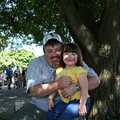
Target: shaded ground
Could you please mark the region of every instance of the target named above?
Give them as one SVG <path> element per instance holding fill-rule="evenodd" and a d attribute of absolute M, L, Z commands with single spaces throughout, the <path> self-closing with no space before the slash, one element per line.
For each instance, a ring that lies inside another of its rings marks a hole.
<path fill-rule="evenodd" d="M 10 90 L 7 89 L 7 87 L 3 87 L 5 88 L 0 89 L 0 120 L 11 120 L 11 118 L 14 112 L 21 107 L 22 107 L 23 104 L 29 102 L 30 102 L 31 98 L 31 96 L 27 94 L 26 95 L 25 89 L 17 89 L 13 88 Z M 81 120 L 79 119 L 74 119 L 77 120 Z"/>
<path fill-rule="evenodd" d="M 30 101 L 31 100 L 31 96 L 26 94 L 25 89 L 17 89 L 13 88 L 10 90 L 7 89 L 7 87 L 3 87 L 5 88 L 0 89 L 0 120 L 4 120 L 6 119 L 2 119 L 1 116 L 5 117 L 3 113 L 12 113 L 19 109 L 21 107 L 22 107 L 23 104 Z"/>

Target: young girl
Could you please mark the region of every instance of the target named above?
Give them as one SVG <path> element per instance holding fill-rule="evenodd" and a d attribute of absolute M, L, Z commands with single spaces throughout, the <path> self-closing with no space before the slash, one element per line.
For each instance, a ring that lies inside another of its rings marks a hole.
<path fill-rule="evenodd" d="M 49 95 L 48 100 L 48 104 L 49 112 L 48 110 L 47 120 L 58 120 L 56 119 L 60 118 L 60 120 L 72 120 L 77 117 L 80 116 L 85 116 L 90 106 L 90 100 L 88 94 L 88 84 L 87 75 L 87 71 L 81 67 L 83 62 L 82 60 L 82 56 L 81 51 L 78 45 L 77 45 L 73 43 L 68 43 L 70 44 L 66 44 L 63 48 L 61 62 L 61 67 L 59 67 L 56 71 L 56 80 L 63 76 L 67 76 L 71 77 L 72 81 L 72 83 L 76 83 L 75 86 L 76 88 L 80 88 L 72 97 L 68 98 L 64 98 L 62 95 L 62 90 L 60 89 L 59 88 L 58 92 L 61 98 L 61 101 L 54 105 L 54 98 L 56 94 L 56 92 L 53 93 Z M 77 86 L 78 85 L 80 86 Z"/>

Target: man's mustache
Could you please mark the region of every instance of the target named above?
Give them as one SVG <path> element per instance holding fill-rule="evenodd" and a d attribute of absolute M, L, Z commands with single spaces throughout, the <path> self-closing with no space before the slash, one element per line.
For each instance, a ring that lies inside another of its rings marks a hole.
<path fill-rule="evenodd" d="M 58 58 L 59 59 L 61 58 L 57 56 L 55 57 L 51 57 L 51 59 Z"/>

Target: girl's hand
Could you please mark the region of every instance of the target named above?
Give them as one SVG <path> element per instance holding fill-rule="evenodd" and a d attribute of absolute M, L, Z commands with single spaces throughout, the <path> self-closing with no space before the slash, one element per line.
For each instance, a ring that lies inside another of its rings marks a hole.
<path fill-rule="evenodd" d="M 79 106 L 79 115 L 81 116 L 85 116 L 87 112 L 86 107 L 86 105 L 84 104 L 82 105 L 81 103 Z"/>
<path fill-rule="evenodd" d="M 48 102 L 48 109 L 51 110 L 52 110 L 53 106 L 54 108 L 54 103 L 52 99 L 49 99 Z"/>

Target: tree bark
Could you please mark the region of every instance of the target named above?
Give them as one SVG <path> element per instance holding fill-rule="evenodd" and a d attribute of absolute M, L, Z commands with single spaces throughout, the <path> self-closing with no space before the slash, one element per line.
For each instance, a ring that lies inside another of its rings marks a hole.
<path fill-rule="evenodd" d="M 120 89 L 119 91 L 120 85 L 120 1 L 118 0 L 108 0 L 106 10 L 104 16 L 103 21 L 100 32 L 99 37 L 99 53 L 98 51 L 99 57 L 99 66 L 98 66 L 100 73 L 101 84 L 99 87 L 99 88 L 94 95 L 95 97 L 95 103 L 91 112 L 91 114 L 89 118 L 91 120 L 119 120 L 120 118 Z"/>
<path fill-rule="evenodd" d="M 96 50 L 97 52 L 97 45 L 98 41 L 97 41 L 96 37 L 98 33 L 92 31 L 97 31 L 99 30 L 96 23 L 93 20 L 93 16 L 92 12 L 90 12 L 88 12 L 88 8 L 89 8 L 89 11 L 91 11 L 90 8 L 91 7 L 88 7 L 87 8 L 85 2 L 89 6 L 92 4 L 91 2 L 87 2 L 87 0 L 78 0 L 80 1 L 74 0 L 58 0 L 58 2 L 64 12 L 65 16 L 65 18 L 67 25 L 74 40 L 80 47 L 82 49 L 83 57 L 87 64 L 88 64 L 97 71 L 97 68 L 94 66 L 97 66 L 98 62 L 98 56 Z M 85 17 L 83 16 L 90 16 L 91 14 L 91 18 Z M 91 28 L 90 26 L 91 24 Z M 81 10 L 82 9 L 84 10 Z M 95 26 L 97 27 L 94 27 Z M 96 29 L 93 29 L 94 28 Z"/>

